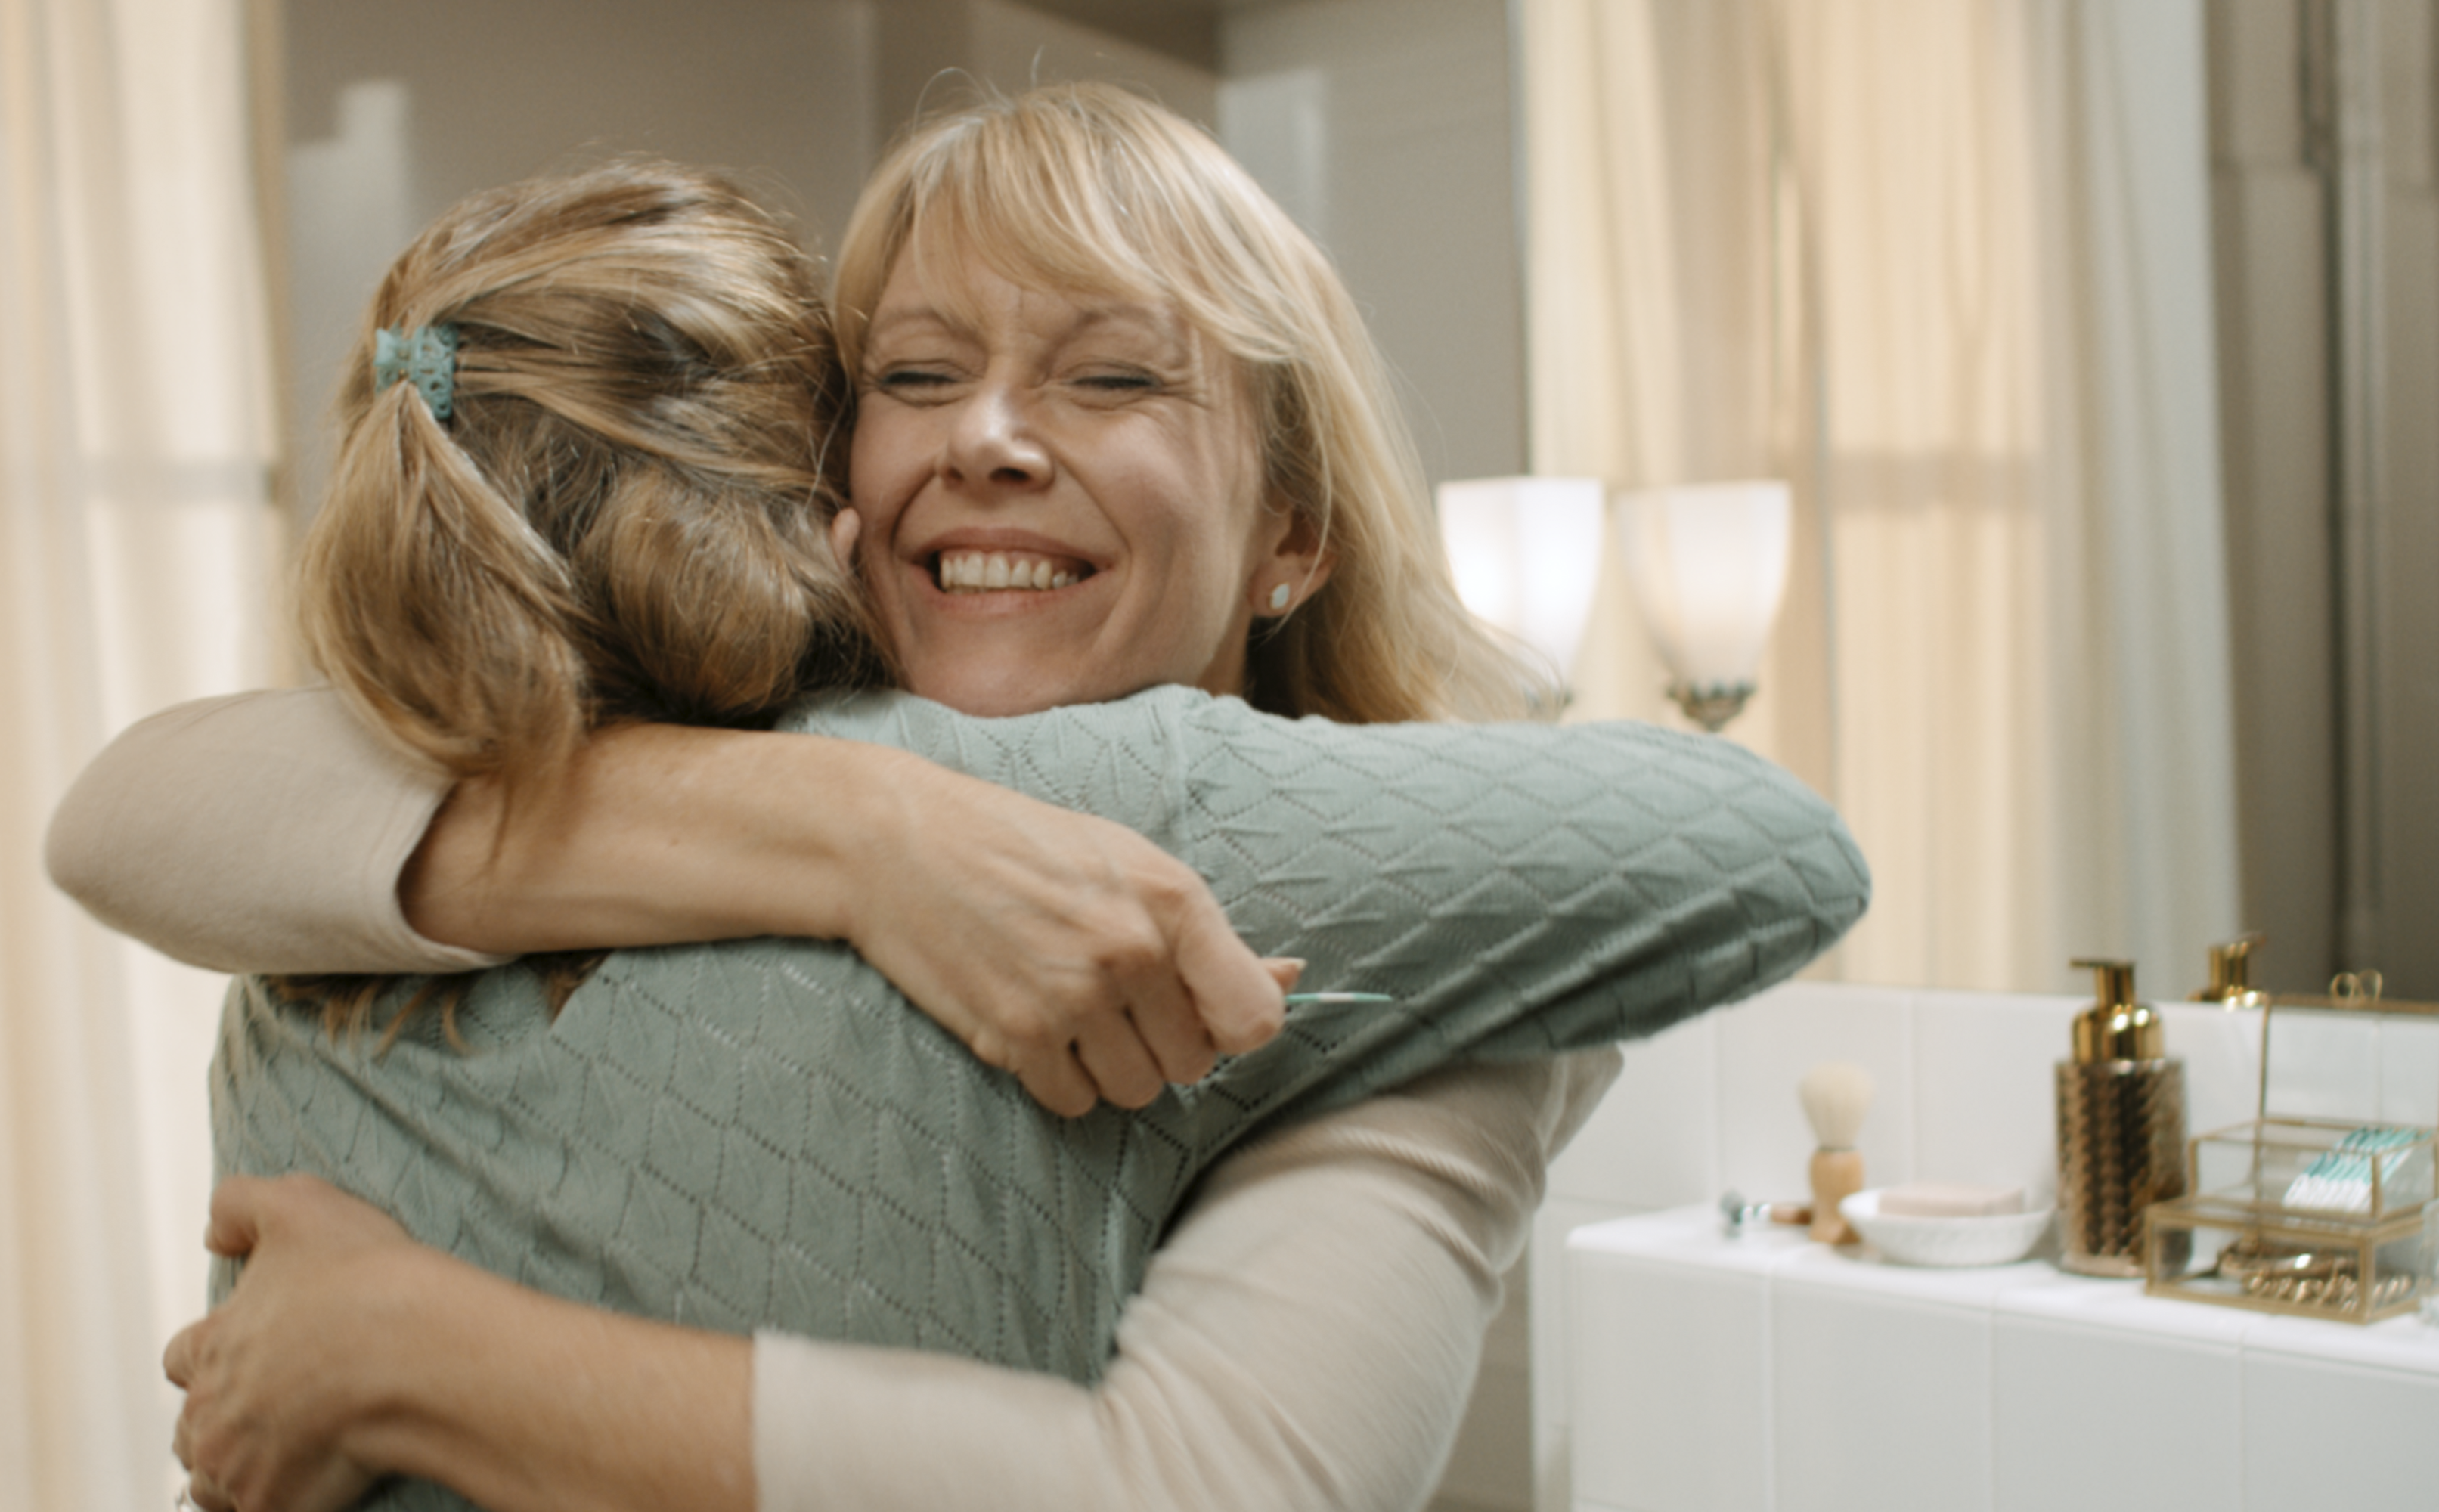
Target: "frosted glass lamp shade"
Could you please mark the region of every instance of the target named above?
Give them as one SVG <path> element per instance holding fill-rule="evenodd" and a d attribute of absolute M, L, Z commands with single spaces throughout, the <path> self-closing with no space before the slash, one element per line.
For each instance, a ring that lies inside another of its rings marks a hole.
<path fill-rule="evenodd" d="M 1439 525 L 1460 597 L 1473 614 L 1525 642 L 1549 660 L 1563 685 L 1569 679 L 1590 616 L 1601 549 L 1604 487 L 1598 479 L 1509 477 L 1443 483 L 1436 491 Z"/>
<path fill-rule="evenodd" d="M 1669 692 L 1699 722 L 1715 731 L 1736 713 L 1755 686 L 1760 661 L 1786 588 L 1790 544 L 1790 500 L 1785 482 L 1760 481 L 1676 487 L 1621 493 L 1616 500 L 1617 539 L 1638 608 L 1673 681 Z"/>

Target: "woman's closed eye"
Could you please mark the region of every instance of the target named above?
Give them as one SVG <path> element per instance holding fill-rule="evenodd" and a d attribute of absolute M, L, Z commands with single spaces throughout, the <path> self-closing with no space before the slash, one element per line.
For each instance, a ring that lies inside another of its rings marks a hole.
<path fill-rule="evenodd" d="M 1065 379 L 1066 385 L 1085 401 L 1093 403 L 1112 403 L 1171 391 L 1173 385 L 1158 373 L 1144 368 L 1097 366 L 1076 371 Z"/>
<path fill-rule="evenodd" d="M 895 365 L 879 368 L 867 382 L 869 387 L 876 391 L 909 397 L 918 397 L 944 389 L 957 382 L 957 375 L 942 366 L 924 365 Z"/>

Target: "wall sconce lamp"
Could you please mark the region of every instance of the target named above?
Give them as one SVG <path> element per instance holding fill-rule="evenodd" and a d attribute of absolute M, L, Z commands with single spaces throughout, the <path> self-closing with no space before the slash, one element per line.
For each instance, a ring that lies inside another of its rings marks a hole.
<path fill-rule="evenodd" d="M 1668 693 L 1690 719 L 1715 734 L 1735 717 L 1755 689 L 1760 658 L 1784 594 L 1790 557 L 1789 488 L 1779 480 L 1659 488 L 1618 494 L 1616 502 L 1618 541 L 1638 607 L 1672 679 Z"/>
<path fill-rule="evenodd" d="M 1599 567 L 1605 487 L 1599 479 L 1507 477 L 1442 483 L 1436 492 L 1439 525 L 1460 598 L 1473 614 L 1525 643 L 1550 661 L 1562 685 L 1568 685 L 1589 617 Z"/>

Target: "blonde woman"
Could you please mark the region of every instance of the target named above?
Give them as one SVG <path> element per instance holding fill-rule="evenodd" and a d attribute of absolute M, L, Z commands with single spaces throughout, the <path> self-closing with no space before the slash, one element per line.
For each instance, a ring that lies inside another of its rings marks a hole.
<path fill-rule="evenodd" d="M 1132 1128 L 1208 1155 L 1246 1129 L 1243 1112 L 1319 1109 L 1469 1046 L 1500 1054 L 1639 1031 L 1762 984 L 1833 937 L 1860 909 L 1866 884 L 1835 819 L 1771 774 L 1725 748 L 1645 732 L 1367 730 L 1263 717 L 1232 701 L 1176 691 L 1068 709 L 1163 682 L 1236 692 L 1286 711 L 1426 718 L 1514 685 L 1454 610 L 1415 517 L 1418 496 L 1343 292 L 1316 255 L 1209 144 L 1169 116 L 1099 90 L 1048 92 L 937 122 L 894 155 L 850 228 L 841 258 L 841 338 L 858 390 L 851 511 L 872 615 L 907 685 L 988 720 L 885 697 L 808 706 L 795 729 L 888 739 L 1069 803 L 1112 807 L 1185 852 L 1214 878 L 1232 918 L 1260 945 L 1304 953 L 1337 982 L 1397 991 L 1398 1017 L 1298 1018 L 1272 1047 L 1147 1110 L 1030 1127 L 987 1077 L 945 1096 L 1056 1147 Z M 999 1382 L 925 1357 L 821 1348 L 770 1335 L 743 1342 L 615 1318 L 520 1290 L 405 1240 L 393 1224 L 311 1186 L 236 1186 L 216 1210 L 216 1239 L 253 1251 L 236 1299 L 172 1349 L 176 1372 L 194 1385 L 182 1434 L 205 1504 L 331 1504 L 375 1471 L 436 1473 L 490 1504 L 1411 1504 L 1428 1489 L 1472 1340 L 1553 1144 L 1582 1105 L 1572 1069 L 1474 1071 L 1327 1117 L 1231 1159 L 1146 1277 L 1105 1373 L 1107 1310 L 1084 1322 L 1081 1369 L 1090 1385 Z M 483 760 L 425 834 L 448 779 L 373 761 L 315 777 L 391 836 L 373 875 L 418 854 L 418 921 L 493 949 L 589 946 L 800 926 L 830 888 L 831 922 L 863 944 L 852 880 L 842 882 L 834 810 L 895 803 L 818 775 L 809 860 L 771 859 L 758 840 L 736 896 L 668 903 L 671 875 L 604 878 L 591 857 L 659 853 L 675 834 L 681 873 L 721 835 L 771 830 L 769 787 L 792 764 L 859 754 L 801 737 L 653 729 L 596 737 L 563 761 Z M 1183 928 L 1086 958 L 1085 987 L 1048 990 L 1032 1017 L 1054 1025 L 1098 1020 L 1123 1027 L 1086 1049 L 1090 1032 L 958 1028 L 1058 1103 L 1077 1084 L 1139 1101 L 1145 1073 L 1194 1080 L 1222 1037 L 1260 1039 L 1276 989 L 1234 1028 L 1215 1022 L 1227 979 L 1260 969 Z M 618 997 L 672 996 L 668 972 L 747 969 L 759 987 L 816 976 L 837 989 L 796 1007 L 838 1009 L 877 1037 L 903 1034 L 850 998 L 878 986 L 850 959 L 812 945 L 614 957 L 586 976 L 561 1023 L 618 1023 Z M 94 851 L 143 843 L 104 819 L 177 802 L 99 771 L 55 832 L 54 865 L 116 898 Z M 144 767 L 146 740 L 206 754 L 230 732 L 327 718 L 327 703 L 227 706 L 156 728 L 113 758 Z M 495 972 L 467 997 L 462 1021 L 495 1059 L 537 990 Z M 1135 922 L 1184 917 L 1206 894 L 1117 868 L 1113 886 Z M 359 936 L 403 940 L 422 960 L 257 959 L 304 969 L 440 964 L 401 920 L 354 921 Z M 1155 1183 L 1148 1223 L 1116 1219 L 1116 1297 L 1179 1183 Z M 1040 833 L 1108 838 L 1077 816 L 1024 811 Z M 914 954 L 988 956 L 970 934 L 920 941 Z M 962 997 L 952 971 L 934 1008 L 945 1023 L 990 992 Z M 1071 883 L 1054 843 L 1034 896 L 1055 898 Z M 487 935 L 521 907 L 555 923 L 517 937 Z M 357 700 L 393 727 L 431 701 Z M 393 1054 L 439 1057 L 437 1031 L 408 1030 Z M 759 774 L 763 795 L 710 783 L 731 766 Z M 899 756 L 871 769 L 892 782 L 927 780 Z M 1181 1005 L 1193 1032 L 1146 1028 Z M 1049 953 L 1021 928 L 1012 963 Z M 195 953 L 247 948 L 242 927 Z"/>

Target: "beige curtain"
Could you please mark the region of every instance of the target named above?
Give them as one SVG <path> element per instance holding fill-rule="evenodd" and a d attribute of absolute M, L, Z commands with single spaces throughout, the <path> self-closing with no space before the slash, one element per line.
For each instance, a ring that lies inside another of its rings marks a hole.
<path fill-rule="evenodd" d="M 2130 954 L 2155 994 L 2197 984 L 2205 944 L 2236 927 L 2231 716 L 2216 457 L 2199 0 L 1522 0 L 1534 468 L 1600 475 L 1622 488 L 1775 474 L 1796 485 L 1799 543 L 1789 601 L 1754 703 L 1730 733 L 1788 764 L 1840 803 L 1874 864 L 1877 900 L 1832 969 L 1851 980 L 1993 988 L 2067 989 L 2072 953 Z M 1587 715 L 1662 716 L 1659 672 L 1615 579 L 1605 586 L 1579 697 Z"/>
<path fill-rule="evenodd" d="M 265 600 L 273 545 L 265 308 L 249 160 L 243 0 L 0 0 L 0 703 L 9 717 L 0 730 L 0 1510 L 157 1509 L 171 1494 L 167 1441 L 175 1401 L 157 1366 L 169 1331 L 199 1309 L 208 1159 L 202 1085 L 219 984 L 110 938 L 46 885 L 39 854 L 48 810 L 76 770 L 115 728 L 171 700 L 267 681 Z"/>

